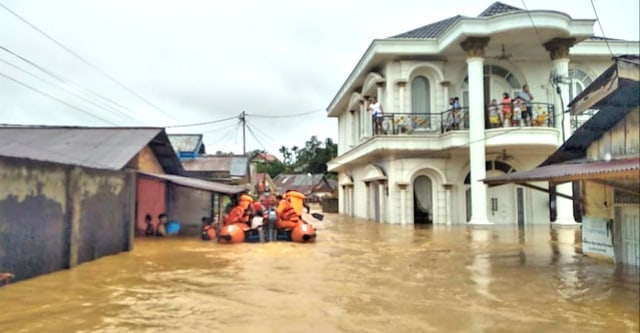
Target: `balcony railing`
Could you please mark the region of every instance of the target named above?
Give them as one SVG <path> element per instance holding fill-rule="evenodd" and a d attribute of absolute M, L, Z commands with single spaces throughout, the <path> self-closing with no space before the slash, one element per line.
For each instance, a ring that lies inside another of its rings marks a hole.
<path fill-rule="evenodd" d="M 410 134 L 425 134 L 432 133 L 441 134 L 452 131 L 465 130 L 469 130 L 469 110 L 467 106 L 462 108 L 435 113 L 385 113 L 383 117 L 381 129 L 383 135 Z M 499 104 L 498 121 L 493 123 L 490 122 L 489 112 L 485 112 L 485 128 L 516 127 L 524 126 L 543 127 L 555 127 L 555 114 L 553 105 L 545 103 L 532 103 L 533 108 L 532 113 L 530 118 L 523 119 L 521 114 L 519 120 L 516 114 L 514 118 L 513 106 L 510 113 L 503 113 Z M 372 128 L 372 133 L 376 133 L 376 125 L 373 121 Z"/>

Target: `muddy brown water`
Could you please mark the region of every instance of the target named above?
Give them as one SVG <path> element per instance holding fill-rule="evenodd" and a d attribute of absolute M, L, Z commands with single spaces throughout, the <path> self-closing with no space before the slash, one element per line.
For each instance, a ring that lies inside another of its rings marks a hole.
<path fill-rule="evenodd" d="M 486 228 L 448 227 L 423 227 L 385 225 L 328 214 L 324 221 L 317 223 L 319 238 L 316 244 L 280 243 L 223 245 L 192 238 L 156 239 L 138 239 L 132 252 L 107 257 L 66 270 L 0 288 L 0 332 L 480 332 L 639 332 L 639 271 L 581 256 L 579 229 L 552 229 L 547 226 L 520 229 L 515 226 Z"/>

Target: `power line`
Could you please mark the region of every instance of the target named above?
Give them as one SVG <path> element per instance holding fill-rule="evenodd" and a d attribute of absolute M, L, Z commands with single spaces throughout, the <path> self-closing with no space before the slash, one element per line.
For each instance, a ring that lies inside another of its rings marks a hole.
<path fill-rule="evenodd" d="M 29 26 L 60 47 L 79 60 L 116 84 L 131 94 L 135 96 L 148 105 L 172 119 L 176 119 L 173 116 L 156 105 L 152 103 L 136 92 L 132 89 L 128 87 L 114 77 L 108 74 L 97 66 L 93 64 L 77 53 L 61 43 L 51 36 L 46 33 L 35 25 L 12 10 L 2 3 L 0 3 L 0 6 Z"/>
<path fill-rule="evenodd" d="M 178 128 L 191 127 L 200 126 L 218 123 L 230 120 L 237 119 L 238 119 L 238 116 L 232 116 L 234 117 L 230 117 L 211 121 L 202 122 L 196 123 L 192 123 L 180 125 L 177 125 L 165 126 L 165 128 Z"/>
<path fill-rule="evenodd" d="M 67 102 L 54 96 L 29 85 L 18 80 L 5 74 L 0 72 L 0 76 L 2 76 L 9 80 L 10 80 L 24 87 L 34 91 L 50 98 L 62 104 L 91 116 L 97 119 L 99 119 L 112 125 L 116 125 L 116 124 L 106 119 L 96 115 L 93 113 L 86 110 L 82 109 Z"/>
<path fill-rule="evenodd" d="M 4 46 L 0 45 L 0 49 L 8 53 L 43 72 L 53 78 L 59 81 L 64 84 L 72 87 L 78 90 L 83 92 L 88 95 L 92 95 L 102 100 L 106 101 L 115 105 L 121 108 L 129 111 L 135 113 L 135 112 L 127 107 L 116 102 L 107 97 L 103 96 L 96 92 L 88 88 L 84 88 L 78 84 L 59 75 L 54 73 L 53 72 L 34 62 L 23 56 Z"/>
<path fill-rule="evenodd" d="M 263 148 L 265 152 L 268 151 L 264 144 L 259 140 L 257 136 L 254 132 L 252 128 L 249 124 L 246 124 L 247 128 L 254 138 L 259 145 Z"/>
<path fill-rule="evenodd" d="M 323 109 L 317 109 L 315 110 L 309 111 L 295 114 L 283 115 L 262 115 L 250 114 L 246 114 L 246 116 L 249 116 L 257 118 L 287 118 L 303 116 L 322 111 L 326 111 Z"/>
<path fill-rule="evenodd" d="M 526 11 L 538 38 L 541 43 L 543 43 L 542 37 L 541 37 L 536 25 L 531 14 L 526 5 L 525 0 L 521 0 L 522 3 L 525 10 Z"/>
<path fill-rule="evenodd" d="M 62 88 L 72 94 L 88 103 L 93 105 L 106 111 L 119 115 L 127 117 L 131 119 L 136 120 L 131 116 L 120 111 L 108 105 L 102 105 L 95 102 L 73 90 L 66 87 L 67 86 L 62 86 Z M 10 62 L 0 58 L 0 62 L 1 62 L 9 66 L 36 79 L 56 87 L 60 88 L 60 86 L 50 81 L 36 75 Z"/>
<path fill-rule="evenodd" d="M 280 146 L 282 144 L 276 140 L 272 138 L 268 135 L 259 129 L 259 127 L 254 127 L 254 128 L 256 131 L 257 132 L 267 139 L 272 143 L 275 143 L 276 146 Z"/>
<path fill-rule="evenodd" d="M 591 4 L 599 26 L 603 36 L 602 36 L 606 44 L 612 58 L 614 57 L 614 55 L 610 46 L 607 39 L 600 20 L 594 3 L 593 0 L 590 0 Z"/>

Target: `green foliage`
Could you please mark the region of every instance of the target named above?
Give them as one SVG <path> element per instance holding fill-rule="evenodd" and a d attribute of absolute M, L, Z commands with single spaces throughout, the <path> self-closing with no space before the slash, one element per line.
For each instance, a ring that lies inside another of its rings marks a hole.
<path fill-rule="evenodd" d="M 337 145 L 328 137 L 323 143 L 315 136 L 311 136 L 309 140 L 305 142 L 304 147 L 293 146 L 289 148 L 285 146 L 281 146 L 279 150 L 283 157 L 283 161 L 276 161 L 258 165 L 257 172 L 266 172 L 273 178 L 282 173 L 300 173 L 327 174 L 327 167 L 326 163 L 337 156 Z M 335 175 L 329 174 L 329 178 L 335 178 Z"/>

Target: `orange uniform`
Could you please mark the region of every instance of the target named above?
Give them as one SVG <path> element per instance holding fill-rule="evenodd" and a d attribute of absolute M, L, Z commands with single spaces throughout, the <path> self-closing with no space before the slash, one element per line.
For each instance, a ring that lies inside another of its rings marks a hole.
<path fill-rule="evenodd" d="M 250 212 L 249 208 L 253 202 L 253 198 L 248 195 L 241 195 L 238 205 L 236 206 L 224 217 L 223 221 L 224 225 L 235 224 L 239 224 L 244 229 L 248 229 L 250 228 L 248 223 L 250 219 Z"/>
<path fill-rule="evenodd" d="M 302 208 L 304 204 L 304 195 L 297 191 L 289 191 L 285 193 L 283 200 L 280 201 L 276 210 L 278 219 L 277 224 L 277 228 L 292 229 L 302 222 Z"/>
<path fill-rule="evenodd" d="M 276 211 L 278 219 L 276 225 L 277 228 L 288 229 L 292 229 L 296 227 L 300 222 L 300 218 L 293 207 L 288 199 L 282 199 L 278 205 Z"/>

